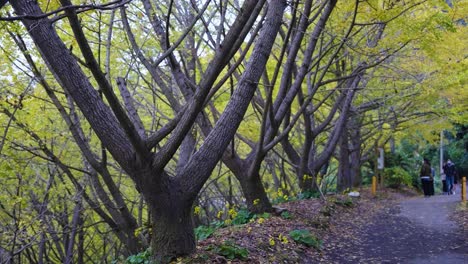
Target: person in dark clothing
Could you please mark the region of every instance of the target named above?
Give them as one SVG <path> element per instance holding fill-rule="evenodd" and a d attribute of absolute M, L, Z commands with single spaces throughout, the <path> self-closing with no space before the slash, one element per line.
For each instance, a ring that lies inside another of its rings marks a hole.
<path fill-rule="evenodd" d="M 424 158 L 424 162 L 421 168 L 420 172 L 420 176 L 423 190 L 425 197 L 428 197 L 433 194 L 431 186 L 433 186 L 433 180 L 430 162 L 429 161 L 428 159 Z"/>
<path fill-rule="evenodd" d="M 455 166 L 455 164 L 449 159 L 448 159 L 446 164 L 443 167 L 444 172 L 446 176 L 447 190 L 449 195 L 452 194 L 454 194 L 454 180 L 456 171 Z"/>

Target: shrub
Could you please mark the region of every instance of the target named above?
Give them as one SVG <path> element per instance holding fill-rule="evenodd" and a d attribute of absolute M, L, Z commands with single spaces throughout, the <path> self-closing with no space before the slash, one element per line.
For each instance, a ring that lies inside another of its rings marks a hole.
<path fill-rule="evenodd" d="M 281 217 L 284 219 L 291 219 L 292 217 L 291 213 L 288 211 L 284 211 L 281 213 Z"/>
<path fill-rule="evenodd" d="M 200 241 L 205 239 L 209 237 L 213 234 L 216 229 L 214 226 L 205 226 L 201 225 L 194 229 L 195 235 L 197 240 Z"/>
<path fill-rule="evenodd" d="M 238 211 L 236 215 L 232 220 L 232 224 L 235 225 L 239 225 L 243 224 L 248 223 L 253 216 L 249 211 L 245 209 L 242 209 Z"/>
<path fill-rule="evenodd" d="M 412 178 L 409 172 L 408 172 L 404 169 L 400 167 L 392 167 L 388 168 L 384 168 L 384 179 L 387 186 L 391 188 L 398 188 L 402 186 L 402 185 L 411 186 L 412 184 Z"/>
<path fill-rule="evenodd" d="M 334 201 L 335 204 L 346 207 L 352 207 L 354 204 L 352 198 L 348 197 L 345 199 L 338 199 Z"/>
<path fill-rule="evenodd" d="M 128 264 L 150 264 L 151 262 L 150 258 L 151 256 L 150 250 L 148 249 L 135 255 L 132 255 L 127 258 L 125 263 Z"/>
<path fill-rule="evenodd" d="M 292 239 L 298 243 L 304 244 L 305 245 L 309 247 L 313 247 L 318 249 L 321 247 L 322 241 L 314 236 L 307 230 L 294 230 L 289 233 L 289 235 Z"/>
<path fill-rule="evenodd" d="M 237 245 L 230 241 L 225 241 L 225 242 L 216 248 L 215 251 L 218 254 L 224 256 L 229 259 L 232 260 L 237 258 L 238 259 L 243 260 L 247 259 L 247 258 L 249 254 L 248 250 L 242 247 Z"/>

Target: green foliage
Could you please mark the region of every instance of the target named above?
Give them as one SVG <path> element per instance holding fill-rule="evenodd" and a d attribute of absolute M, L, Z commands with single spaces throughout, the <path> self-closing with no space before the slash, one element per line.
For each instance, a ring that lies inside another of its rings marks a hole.
<path fill-rule="evenodd" d="M 232 223 L 234 225 L 239 225 L 247 223 L 253 218 L 253 214 L 246 209 L 242 209 L 238 211 L 236 216 L 233 218 Z"/>
<path fill-rule="evenodd" d="M 271 217 L 271 214 L 267 213 L 258 214 L 254 214 L 250 212 L 246 209 L 240 209 L 236 214 L 234 218 L 232 219 L 231 224 L 234 225 L 240 225 L 245 224 L 252 220 L 253 219 L 263 218 L 267 218 Z"/>
<path fill-rule="evenodd" d="M 271 217 L 271 214 L 269 213 L 264 213 L 260 214 L 255 214 L 253 218 L 262 218 L 267 219 Z"/>
<path fill-rule="evenodd" d="M 281 213 L 281 217 L 284 219 L 290 219 L 292 218 L 292 214 L 288 211 L 284 211 Z"/>
<path fill-rule="evenodd" d="M 398 188 L 402 186 L 402 185 L 411 186 L 413 181 L 413 180 L 410 174 L 404 168 L 398 167 L 392 167 L 388 168 L 384 168 L 384 176 L 385 184 L 390 187 L 393 188 Z"/>
<path fill-rule="evenodd" d="M 201 241 L 211 236 L 217 228 L 213 226 L 207 226 L 201 225 L 194 229 L 195 235 L 197 240 L 200 241 Z"/>
<path fill-rule="evenodd" d="M 272 199 L 272 204 L 277 204 L 284 203 L 292 200 L 286 195 L 282 195 L 280 196 L 275 197 L 277 198 Z"/>
<path fill-rule="evenodd" d="M 151 256 L 150 250 L 148 249 L 135 255 L 132 255 L 127 258 L 125 263 L 128 264 L 150 264 L 151 262 L 150 258 Z"/>
<path fill-rule="evenodd" d="M 350 207 L 354 205 L 354 203 L 352 199 L 353 198 L 348 197 L 345 199 L 336 199 L 334 202 L 335 204 L 346 207 Z"/>
<path fill-rule="evenodd" d="M 242 247 L 235 244 L 231 241 L 225 241 L 224 243 L 219 246 L 215 248 L 215 252 L 220 255 L 224 256 L 230 260 L 237 259 L 243 260 L 247 259 L 247 258 L 249 254 L 248 250 Z"/>
<path fill-rule="evenodd" d="M 212 223 L 208 226 L 202 225 L 194 229 L 195 235 L 197 240 L 200 241 L 205 239 L 209 237 L 218 229 L 226 226 L 233 225 L 240 225 L 245 224 L 249 222 L 253 219 L 263 219 L 272 217 L 270 213 L 253 214 L 246 209 L 242 209 L 232 214 L 235 216 L 231 219 L 228 219 L 224 221 L 216 221 Z"/>
<path fill-rule="evenodd" d="M 222 221 L 215 221 L 213 222 L 209 225 L 215 228 L 215 229 L 219 229 L 220 228 L 225 227 L 225 223 Z"/>
<path fill-rule="evenodd" d="M 304 244 L 305 245 L 309 247 L 313 247 L 319 249 L 320 249 L 321 245 L 322 245 L 322 241 L 311 234 L 308 230 L 303 229 L 301 230 L 294 230 L 289 233 L 289 235 L 292 239 L 298 243 Z"/>

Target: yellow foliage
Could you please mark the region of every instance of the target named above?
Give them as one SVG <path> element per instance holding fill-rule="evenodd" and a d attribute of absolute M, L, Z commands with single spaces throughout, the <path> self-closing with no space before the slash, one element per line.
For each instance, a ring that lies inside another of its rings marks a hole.
<path fill-rule="evenodd" d="M 270 246 L 274 246 L 275 245 L 275 241 L 274 238 L 270 238 L 269 240 L 269 244 Z"/>
<path fill-rule="evenodd" d="M 202 209 L 198 206 L 195 206 L 194 211 L 194 215 L 199 215 L 201 210 Z"/>

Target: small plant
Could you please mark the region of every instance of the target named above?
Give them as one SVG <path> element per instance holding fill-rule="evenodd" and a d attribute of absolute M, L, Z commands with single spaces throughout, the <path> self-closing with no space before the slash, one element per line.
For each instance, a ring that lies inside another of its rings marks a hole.
<path fill-rule="evenodd" d="M 281 188 L 277 190 L 277 191 L 274 195 L 275 198 L 272 201 L 273 204 L 277 204 L 286 202 L 291 200 L 289 196 L 286 193 L 285 194 Z"/>
<path fill-rule="evenodd" d="M 327 217 L 331 216 L 335 209 L 335 206 L 332 204 L 327 204 L 329 205 L 325 205 L 320 211 L 320 212 L 323 216 L 327 216 Z M 335 200 L 334 203 L 337 203 L 337 200 Z"/>
<path fill-rule="evenodd" d="M 333 202 L 336 204 L 342 206 L 348 207 L 352 207 L 354 204 L 352 199 L 348 197 L 349 198 L 343 199 L 338 199 Z"/>
<path fill-rule="evenodd" d="M 232 224 L 235 225 L 239 225 L 243 224 L 248 223 L 253 216 L 249 211 L 245 209 L 240 209 L 232 220 Z"/>
<path fill-rule="evenodd" d="M 135 255 L 132 255 L 127 258 L 125 262 L 127 264 L 149 264 L 151 263 L 150 256 L 151 258 L 151 253 L 149 249 L 146 250 Z"/>
<path fill-rule="evenodd" d="M 284 219 L 291 219 L 292 217 L 291 213 L 288 211 L 284 211 L 281 213 L 281 217 Z"/>
<path fill-rule="evenodd" d="M 269 213 L 264 213 L 260 214 L 255 214 L 253 218 L 260 218 L 258 219 L 262 218 L 267 219 L 271 217 L 271 214 Z"/>
<path fill-rule="evenodd" d="M 219 229 L 220 228 L 225 227 L 225 225 L 224 221 L 214 221 L 209 225 L 215 229 Z"/>
<path fill-rule="evenodd" d="M 213 234 L 216 229 L 215 227 L 211 226 L 205 226 L 201 225 L 194 229 L 195 234 L 197 241 L 201 241 L 209 237 Z"/>
<path fill-rule="evenodd" d="M 309 247 L 313 247 L 318 249 L 321 247 L 322 241 L 314 236 L 307 230 L 294 230 L 289 233 L 289 235 L 292 239 L 298 243 L 304 244 L 305 245 Z"/>
<path fill-rule="evenodd" d="M 230 241 L 225 241 L 224 243 L 219 246 L 215 248 L 215 252 L 219 255 L 221 255 L 231 260 L 236 259 L 244 260 L 248 258 L 249 253 L 248 250 L 242 247 L 237 245 Z"/>

